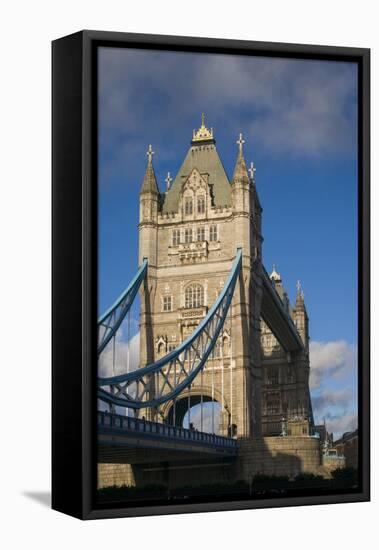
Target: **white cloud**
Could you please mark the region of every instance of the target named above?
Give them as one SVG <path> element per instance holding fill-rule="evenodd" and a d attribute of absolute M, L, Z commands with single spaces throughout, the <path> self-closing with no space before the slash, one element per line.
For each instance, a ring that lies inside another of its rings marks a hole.
<path fill-rule="evenodd" d="M 310 384 L 312 391 L 312 401 L 316 423 L 322 423 L 325 417 L 328 431 L 333 432 L 337 438 L 345 432 L 353 430 L 357 427 L 357 393 L 352 381 L 357 378 L 357 347 L 342 341 L 320 342 L 312 341 L 310 347 L 310 359 L 311 363 L 310 376 Z M 127 372 L 128 344 L 122 338 L 122 333 L 116 340 L 115 351 L 115 359 L 113 363 L 113 346 L 111 342 L 101 355 L 98 368 L 100 377 L 106 377 Z M 130 339 L 130 370 L 138 369 L 140 352 L 140 334 L 139 332 Z M 212 432 L 212 408 L 211 403 L 205 403 L 203 409 L 203 431 Z M 191 421 L 196 428 L 200 430 L 201 418 L 200 406 L 194 406 L 191 412 Z M 215 402 L 215 433 L 219 432 L 219 405 Z M 330 386 L 337 383 L 342 387 L 335 388 Z"/>
<path fill-rule="evenodd" d="M 201 423 L 201 405 L 196 405 L 191 408 L 190 420 L 194 427 L 197 431 L 202 431 L 206 433 L 213 433 L 218 434 L 220 426 L 220 404 L 215 401 L 213 405 L 214 409 L 212 413 L 212 402 L 207 402 L 203 404 L 203 418 Z M 188 427 L 188 411 L 184 418 L 183 426 Z"/>
<path fill-rule="evenodd" d="M 312 401 L 314 406 L 317 410 L 319 415 L 326 414 L 330 407 L 339 407 L 343 408 L 350 407 L 352 403 L 355 399 L 356 394 L 350 386 L 345 388 L 339 389 L 333 391 L 329 390 L 324 391 L 319 395 L 315 396 Z"/>
<path fill-rule="evenodd" d="M 109 377 L 126 373 L 128 369 L 128 343 L 122 340 L 122 333 L 116 337 L 115 348 L 115 353 L 113 353 L 113 342 L 111 341 L 100 356 L 98 364 L 98 373 L 99 377 Z M 139 332 L 130 339 L 129 371 L 135 370 L 139 366 L 140 346 L 140 334 Z"/>
<path fill-rule="evenodd" d="M 357 349 L 356 345 L 352 345 L 343 340 L 338 341 L 323 342 L 313 341 L 310 344 L 310 385 L 311 389 L 319 388 L 325 379 L 329 378 L 340 380 L 352 374 L 356 373 L 357 367 Z"/>
<path fill-rule="evenodd" d="M 198 115 L 205 107 L 217 113 L 223 127 L 216 128 L 216 133 L 231 129 L 245 132 L 253 144 L 258 142 L 261 148 L 286 154 L 291 153 L 311 156 L 329 153 L 350 153 L 356 145 L 356 74 L 352 65 L 347 63 L 309 61 L 273 58 L 137 51 L 120 49 L 106 49 L 101 53 L 100 72 L 101 124 L 106 128 L 119 133 L 120 141 L 111 143 L 113 148 L 127 142 L 129 146 L 140 147 L 139 140 L 146 141 L 148 135 L 157 144 L 164 128 L 165 135 L 178 136 L 178 123 L 191 129 L 194 122 L 194 112 Z"/>
<path fill-rule="evenodd" d="M 325 419 L 328 432 L 333 432 L 335 437 L 340 437 L 344 432 L 354 430 L 357 426 L 357 391 L 356 387 L 357 373 L 357 346 L 349 344 L 343 340 L 338 341 L 322 342 L 313 341 L 310 346 L 310 385 L 312 393 L 312 403 L 316 424 L 322 423 Z"/>
<path fill-rule="evenodd" d="M 355 412 L 340 416 L 326 416 L 325 418 L 328 431 L 334 434 L 334 440 L 340 437 L 346 432 L 353 431 L 357 428 L 358 424 L 358 419 L 357 414 Z"/>

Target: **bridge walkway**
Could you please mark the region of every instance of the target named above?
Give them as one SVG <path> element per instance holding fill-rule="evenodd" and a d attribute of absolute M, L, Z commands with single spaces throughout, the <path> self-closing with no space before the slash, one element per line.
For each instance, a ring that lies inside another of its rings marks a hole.
<path fill-rule="evenodd" d="M 150 462 L 154 461 L 195 458 L 228 457 L 232 458 L 237 456 L 238 450 L 237 440 L 231 438 L 151 421 L 128 416 L 124 416 L 113 413 L 98 411 L 97 416 L 99 461 L 104 462 L 114 459 L 118 462 L 139 463 L 144 460 L 144 456 L 148 457 Z"/>

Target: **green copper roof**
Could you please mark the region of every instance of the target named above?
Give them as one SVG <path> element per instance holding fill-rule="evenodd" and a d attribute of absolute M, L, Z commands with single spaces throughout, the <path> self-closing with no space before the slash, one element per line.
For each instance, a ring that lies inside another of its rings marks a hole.
<path fill-rule="evenodd" d="M 198 145 L 193 143 L 190 148 L 182 165 L 170 189 L 166 192 L 162 209 L 163 213 L 178 212 L 179 197 L 182 186 L 193 169 L 197 168 L 200 174 L 209 174 L 209 182 L 213 194 L 215 206 L 231 206 L 231 187 L 226 173 L 214 144 L 214 140 L 207 143 L 203 142 Z"/>

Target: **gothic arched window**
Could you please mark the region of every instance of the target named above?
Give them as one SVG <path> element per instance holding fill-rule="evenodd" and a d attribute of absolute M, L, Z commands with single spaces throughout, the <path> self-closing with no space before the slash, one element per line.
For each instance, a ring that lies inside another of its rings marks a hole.
<path fill-rule="evenodd" d="M 205 213 L 205 197 L 203 196 L 199 196 L 197 199 L 197 211 L 200 215 L 201 214 Z"/>
<path fill-rule="evenodd" d="M 185 307 L 188 308 L 201 307 L 204 303 L 204 291 L 203 287 L 199 284 L 194 284 L 187 287 L 185 291 Z"/>
<path fill-rule="evenodd" d="M 158 349 L 158 354 L 159 356 L 163 356 L 165 352 L 165 345 L 162 341 L 160 344 L 159 342 Z"/>
<path fill-rule="evenodd" d="M 191 197 L 186 197 L 185 200 L 185 215 L 191 215 L 193 212 L 193 202 Z"/>

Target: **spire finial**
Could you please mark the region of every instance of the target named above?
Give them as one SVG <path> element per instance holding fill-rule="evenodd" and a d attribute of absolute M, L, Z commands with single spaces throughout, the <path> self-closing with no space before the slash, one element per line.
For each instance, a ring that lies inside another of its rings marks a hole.
<path fill-rule="evenodd" d="M 205 113 L 202 113 L 201 118 L 201 125 L 199 129 L 197 130 L 193 130 L 193 137 L 192 142 L 196 144 L 196 142 L 207 141 L 213 141 L 213 128 L 209 129 L 205 126 Z"/>
<path fill-rule="evenodd" d="M 296 288 L 297 286 L 297 299 L 304 302 L 304 292 L 301 285 L 300 281 L 298 279 L 297 283 Z"/>
<path fill-rule="evenodd" d="M 245 140 L 243 140 L 243 135 L 241 132 L 239 135 L 239 138 L 236 143 L 239 145 L 239 151 L 241 155 L 243 151 L 243 145 L 245 142 Z"/>
<path fill-rule="evenodd" d="M 272 281 L 276 281 L 280 282 L 281 280 L 280 272 L 279 274 L 276 270 L 276 266 L 277 265 L 273 264 L 273 268 L 272 272 L 270 276 L 270 278 Z"/>
<path fill-rule="evenodd" d="M 165 180 L 167 186 L 167 190 L 169 190 L 171 185 L 172 179 L 170 175 L 170 171 L 169 173 L 168 171 L 167 176 Z"/>
<path fill-rule="evenodd" d="M 150 193 L 159 194 L 159 188 L 158 188 L 152 160 L 154 153 L 153 149 L 151 144 L 149 144 L 148 149 L 146 153 L 148 157 L 148 162 L 143 182 L 141 190 L 141 193 Z"/>
<path fill-rule="evenodd" d="M 149 143 L 148 150 L 146 153 L 148 157 L 148 161 L 151 165 L 153 156 L 155 153 L 152 148 L 152 145 L 150 144 Z"/>
<path fill-rule="evenodd" d="M 251 162 L 249 170 L 250 176 L 253 181 L 255 179 L 255 175 L 256 169 L 254 163 L 255 162 Z"/>

